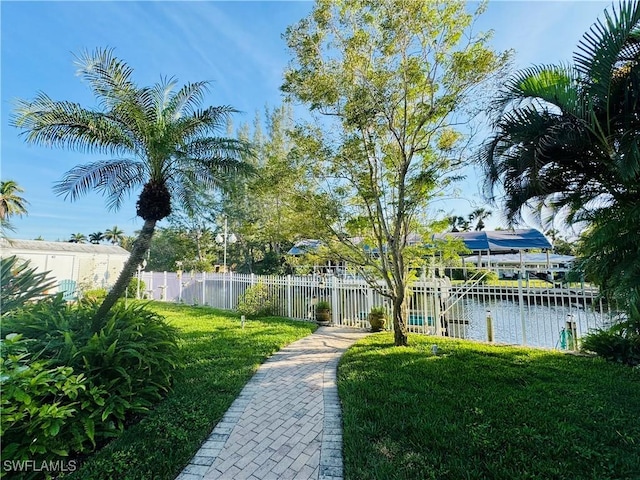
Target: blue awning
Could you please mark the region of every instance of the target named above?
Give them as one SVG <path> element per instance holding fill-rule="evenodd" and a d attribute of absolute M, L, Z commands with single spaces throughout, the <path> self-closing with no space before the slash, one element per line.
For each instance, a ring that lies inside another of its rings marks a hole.
<path fill-rule="evenodd" d="M 300 255 L 318 250 L 322 243 L 318 240 L 309 239 L 305 239 L 297 242 L 287 253 L 290 255 Z"/>
<path fill-rule="evenodd" d="M 548 239 L 539 231 L 535 229 L 521 229 L 517 230 L 482 231 L 466 232 L 450 232 L 436 236 L 438 238 L 444 238 L 445 236 L 454 237 L 462 239 L 468 249 L 475 251 L 487 251 L 491 252 L 510 251 L 517 251 L 535 249 L 551 249 L 552 246 Z"/>

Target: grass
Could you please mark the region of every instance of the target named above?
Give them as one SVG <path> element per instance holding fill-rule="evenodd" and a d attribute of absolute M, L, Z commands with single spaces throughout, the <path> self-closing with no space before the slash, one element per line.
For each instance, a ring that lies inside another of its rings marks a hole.
<path fill-rule="evenodd" d="M 89 479 L 147 480 L 174 479 L 189 461 L 259 366 L 265 359 L 285 345 L 312 333 L 316 328 L 315 324 L 276 318 L 247 321 L 243 330 L 236 315 L 203 307 L 192 307 L 152 302 L 150 306 L 181 331 L 181 350 L 183 366 L 176 374 L 173 390 L 151 413 L 126 430 L 124 434 L 87 459 L 79 470 L 67 477 L 74 480 Z"/>
<path fill-rule="evenodd" d="M 370 336 L 354 345 L 342 358 L 338 377 L 339 391 L 343 406 L 345 480 L 385 479 L 505 479 L 513 480 L 536 479 L 639 479 L 640 472 L 640 370 L 605 362 L 596 358 L 575 356 L 541 350 L 493 346 L 465 341 L 413 336 L 410 347 L 394 348 L 391 334 L 383 333 Z M 433 355 L 431 345 L 438 345 L 438 355 Z"/>

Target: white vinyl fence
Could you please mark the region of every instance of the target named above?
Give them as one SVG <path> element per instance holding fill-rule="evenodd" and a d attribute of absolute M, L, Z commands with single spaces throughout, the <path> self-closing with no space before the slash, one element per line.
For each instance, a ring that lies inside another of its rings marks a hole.
<path fill-rule="evenodd" d="M 437 272 L 440 276 L 423 277 L 412 286 L 409 309 L 408 328 L 410 332 L 561 349 L 576 349 L 581 336 L 590 329 L 609 325 L 616 317 L 616 312 L 599 299 L 597 289 L 581 282 L 571 283 L 563 281 L 563 272 L 515 271 L 511 269 L 494 269 L 491 279 L 473 270 L 441 268 Z M 296 276 L 259 276 L 251 274 L 221 273 L 184 273 L 180 276 L 174 272 L 141 272 L 140 278 L 145 284 L 145 298 L 196 305 L 204 305 L 231 310 L 236 308 L 239 298 L 249 286 L 261 283 L 267 287 L 277 307 L 277 315 L 295 319 L 310 320 L 314 319 L 314 306 L 320 300 L 328 300 L 332 306 L 332 321 L 334 325 L 368 328 L 367 315 L 372 306 L 385 305 L 390 312 L 389 302 L 362 279 L 320 275 Z"/>

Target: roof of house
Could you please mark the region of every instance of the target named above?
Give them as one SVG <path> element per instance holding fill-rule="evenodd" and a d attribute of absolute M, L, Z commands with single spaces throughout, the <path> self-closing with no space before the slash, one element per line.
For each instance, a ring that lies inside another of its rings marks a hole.
<path fill-rule="evenodd" d="M 78 253 L 101 254 L 120 255 L 127 256 L 131 253 L 118 245 L 89 244 L 64 242 L 55 242 L 32 240 L 9 239 L 0 238 L 0 246 L 3 252 L 27 251 L 34 252 L 57 252 Z"/>

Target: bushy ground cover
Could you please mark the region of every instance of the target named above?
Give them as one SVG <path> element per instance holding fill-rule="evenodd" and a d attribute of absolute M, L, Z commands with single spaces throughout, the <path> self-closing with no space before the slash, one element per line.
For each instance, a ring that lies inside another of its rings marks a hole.
<path fill-rule="evenodd" d="M 345 478 L 353 480 L 380 479 L 563 479 L 631 479 L 640 477 L 640 370 L 592 357 L 570 355 L 543 350 L 498 346 L 430 337 L 412 336 L 410 348 L 394 348 L 391 333 L 370 335 L 348 350 L 341 361 L 338 378 L 340 395 L 343 405 Z M 432 352 L 432 345 L 437 345 L 437 355 Z"/>
<path fill-rule="evenodd" d="M 166 318 L 168 323 L 178 329 L 181 367 L 174 373 L 173 389 L 151 412 L 96 454 L 87 459 L 79 470 L 65 478 L 75 479 L 141 479 L 173 479 L 189 461 L 259 366 L 267 358 L 285 345 L 314 332 L 315 324 L 270 317 L 257 320 L 247 320 L 243 329 L 238 315 L 203 307 L 193 307 L 153 302 L 149 305 L 152 310 Z"/>

